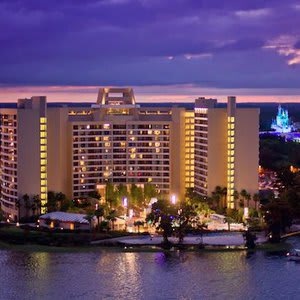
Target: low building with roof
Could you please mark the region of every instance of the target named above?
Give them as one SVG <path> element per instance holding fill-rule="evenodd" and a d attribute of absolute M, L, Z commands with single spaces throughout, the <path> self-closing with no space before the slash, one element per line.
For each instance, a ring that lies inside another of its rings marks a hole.
<path fill-rule="evenodd" d="M 91 223 L 86 219 L 86 215 L 84 214 L 71 213 L 63 212 L 52 212 L 40 216 L 39 221 L 39 223 L 40 227 L 44 227 L 53 229 L 57 229 L 62 228 L 60 229 L 74 230 L 78 229 L 83 230 L 89 230 L 91 227 L 94 228 L 97 222 L 96 216 L 91 219 Z"/>

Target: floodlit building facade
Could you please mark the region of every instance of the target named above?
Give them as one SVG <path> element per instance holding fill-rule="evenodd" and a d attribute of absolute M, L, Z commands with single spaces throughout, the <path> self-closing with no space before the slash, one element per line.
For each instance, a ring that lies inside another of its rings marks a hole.
<path fill-rule="evenodd" d="M 15 108 L 0 108 L 1 120 L 1 207 L 6 216 L 12 219 L 16 219 L 25 214 L 24 208 L 19 210 L 18 200 L 26 193 L 30 196 L 39 195 L 42 203 L 42 213 L 45 213 L 45 204 L 47 200 L 47 191 L 63 192 L 70 198 L 80 198 L 95 190 L 104 193 L 106 183 L 129 185 L 133 183 L 140 185 L 152 183 L 159 192 L 168 196 L 175 195 L 179 198 L 183 198 L 186 188 L 193 188 L 202 195 L 209 195 L 216 185 L 227 186 L 229 190 L 242 187 L 251 192 L 257 191 L 258 145 L 258 110 L 236 109 L 234 100 L 228 110 L 211 106 L 211 100 L 197 99 L 195 108 L 191 105 L 136 104 L 132 88 L 100 88 L 96 104 L 83 105 L 56 103 L 47 105 L 45 97 L 34 97 L 20 100 Z M 248 145 L 243 148 L 244 136 L 243 118 L 248 121 Z M 231 141 L 236 152 L 232 169 L 228 151 L 232 150 Z M 243 156 L 251 157 L 251 165 L 244 163 Z M 234 175 L 234 187 L 226 179 Z M 231 135 L 231 119 L 235 127 Z M 251 180 L 245 175 L 251 174 Z M 237 139 L 242 139 L 242 144 Z"/>
<path fill-rule="evenodd" d="M 227 201 L 226 206 L 229 208 L 235 208 L 234 191 L 240 192 L 243 189 L 247 190 L 252 195 L 258 191 L 259 138 L 259 110 L 255 108 L 236 108 L 236 97 L 228 97 L 227 107 L 221 108 L 217 106 L 217 99 L 198 98 L 195 103 L 195 176 L 195 191 L 200 194 L 206 196 L 210 196 L 216 186 L 227 187 Z"/>

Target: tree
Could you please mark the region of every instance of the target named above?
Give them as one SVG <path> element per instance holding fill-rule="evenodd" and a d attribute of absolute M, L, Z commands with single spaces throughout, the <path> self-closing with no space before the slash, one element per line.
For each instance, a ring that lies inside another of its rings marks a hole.
<path fill-rule="evenodd" d="M 144 222 L 139 220 L 134 222 L 134 227 L 135 225 L 138 229 L 138 233 L 140 233 L 140 226 L 143 226 L 144 224 Z"/>
<path fill-rule="evenodd" d="M 157 226 L 157 229 L 162 230 L 163 236 L 163 243 L 165 244 L 169 244 L 169 242 L 168 237 L 172 235 L 173 231 L 173 224 L 177 211 L 175 206 L 170 204 L 169 202 L 162 200 L 158 200 L 158 201 L 152 204 L 152 211 L 151 213 L 147 215 L 146 220 L 147 222 L 153 224 L 151 225 Z"/>
<path fill-rule="evenodd" d="M 49 191 L 48 193 L 47 202 L 47 211 L 50 212 L 56 211 L 57 209 L 56 196 L 54 192 L 53 191 Z"/>
<path fill-rule="evenodd" d="M 93 213 L 89 213 L 83 218 L 88 221 L 90 230 L 91 232 L 92 226 L 92 221 L 94 217 L 94 214 Z"/>
<path fill-rule="evenodd" d="M 117 218 L 117 211 L 115 210 L 111 210 L 106 218 L 110 221 L 112 226 L 112 230 L 114 230 L 114 223 L 116 222 Z"/>
<path fill-rule="evenodd" d="M 34 195 L 32 199 L 33 201 L 33 205 L 35 206 L 35 210 L 37 210 L 37 214 L 40 215 L 41 209 L 41 200 L 39 195 Z M 35 211 L 33 211 L 34 216 L 35 215 Z"/>
<path fill-rule="evenodd" d="M 280 238 L 281 232 L 285 232 L 286 228 L 291 226 L 292 220 L 292 216 L 290 207 L 287 202 L 287 201 L 279 199 L 275 199 L 275 200 L 268 204 L 264 207 L 264 215 L 266 223 L 267 223 L 270 234 L 270 238 L 271 242 L 280 242 Z"/>
<path fill-rule="evenodd" d="M 30 207 L 32 211 L 32 216 L 35 216 L 35 213 L 37 208 L 35 204 L 33 203 L 32 202 Z"/>
<path fill-rule="evenodd" d="M 176 219 L 177 225 L 175 229 L 176 232 L 179 240 L 179 243 L 182 243 L 186 232 L 187 228 L 191 226 L 192 224 L 197 222 L 197 218 L 196 220 L 197 215 L 195 207 L 195 205 L 193 205 L 184 201 L 183 201 L 179 203 L 179 208 L 177 212 Z"/>
<path fill-rule="evenodd" d="M 116 194 L 114 189 L 114 185 L 110 182 L 109 181 L 106 185 L 106 192 L 105 199 L 111 209 L 116 206 L 117 199 L 116 198 Z"/>
<path fill-rule="evenodd" d="M 18 212 L 18 221 L 20 221 L 20 212 L 22 205 L 22 200 L 21 199 L 17 199 L 15 203 L 15 206 Z"/>
<path fill-rule="evenodd" d="M 237 205 L 240 195 L 238 191 L 234 190 L 233 196 L 234 200 L 234 207 L 237 208 Z"/>
<path fill-rule="evenodd" d="M 136 184 L 132 184 L 130 187 L 130 196 L 131 204 L 129 205 L 134 206 L 140 208 L 142 208 L 144 205 L 144 199 L 143 190 L 142 188 L 137 186 Z"/>
<path fill-rule="evenodd" d="M 116 189 L 117 203 L 116 207 L 117 206 L 122 205 L 122 202 L 124 198 L 129 198 L 129 194 L 126 186 L 122 184 L 119 184 Z"/>
<path fill-rule="evenodd" d="M 104 208 L 103 206 L 99 206 L 97 210 L 96 209 L 94 214 L 96 217 L 97 218 L 98 230 L 100 229 L 100 218 L 101 220 L 104 215 Z"/>
<path fill-rule="evenodd" d="M 260 197 L 258 193 L 255 193 L 253 196 L 253 200 L 255 204 L 255 210 L 257 210 L 257 205 L 260 201 Z"/>
<path fill-rule="evenodd" d="M 153 198 L 157 197 L 158 194 L 154 185 L 149 183 L 146 183 L 144 186 L 144 195 L 145 199 L 147 202 L 148 203 L 150 202 L 151 198 Z"/>
<path fill-rule="evenodd" d="M 240 201 L 240 207 L 243 208 L 245 207 L 245 201 L 247 197 L 248 194 L 246 190 L 244 189 L 242 189 L 240 193 L 240 195 L 242 198 Z"/>
<path fill-rule="evenodd" d="M 95 190 L 96 191 L 92 191 L 88 193 L 88 197 L 96 199 L 100 201 L 101 200 L 101 196 L 99 192 Z"/>
<path fill-rule="evenodd" d="M 56 205 L 55 205 L 58 210 L 61 211 L 63 204 L 63 203 L 66 199 L 65 193 L 64 195 L 62 192 L 58 192 L 60 193 L 56 193 L 55 196 Z"/>
<path fill-rule="evenodd" d="M 227 207 L 226 206 L 226 201 L 227 189 L 226 187 L 216 186 L 214 191 L 212 193 L 213 202 L 215 205 L 214 209 L 215 208 Z"/>
<path fill-rule="evenodd" d="M 29 215 L 29 210 L 31 209 L 30 196 L 29 198 L 28 194 L 24 194 L 23 197 L 22 197 L 25 209 L 26 219 L 28 219 Z"/>
<path fill-rule="evenodd" d="M 251 197 L 250 193 L 246 193 L 245 200 L 246 198 L 247 204 L 248 209 L 250 207 L 250 203 Z"/>

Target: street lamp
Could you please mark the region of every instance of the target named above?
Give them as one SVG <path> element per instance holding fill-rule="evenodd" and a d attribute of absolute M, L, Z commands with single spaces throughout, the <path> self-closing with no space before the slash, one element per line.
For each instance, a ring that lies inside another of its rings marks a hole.
<path fill-rule="evenodd" d="M 128 206 L 128 199 L 129 198 L 125 197 L 123 199 L 123 205 L 126 209 Z"/>
<path fill-rule="evenodd" d="M 173 195 L 175 194 L 171 195 L 171 202 L 174 206 L 176 204 L 177 200 L 175 195 Z"/>

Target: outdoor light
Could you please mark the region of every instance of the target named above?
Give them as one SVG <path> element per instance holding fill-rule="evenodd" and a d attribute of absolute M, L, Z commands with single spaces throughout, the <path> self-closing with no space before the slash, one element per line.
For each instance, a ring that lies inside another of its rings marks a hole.
<path fill-rule="evenodd" d="M 126 207 L 128 206 L 128 201 L 127 197 L 124 197 L 123 200 L 123 206 Z"/>
<path fill-rule="evenodd" d="M 171 203 L 175 205 L 176 203 L 176 197 L 177 196 L 173 195 L 171 197 Z"/>

